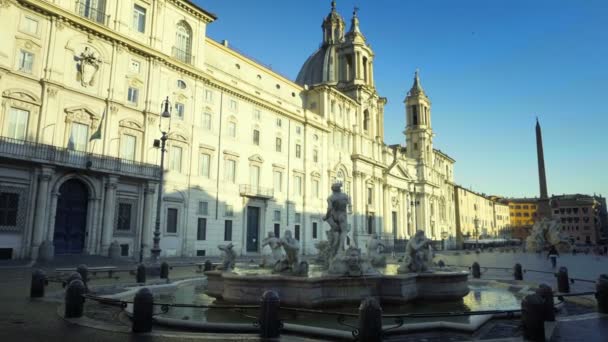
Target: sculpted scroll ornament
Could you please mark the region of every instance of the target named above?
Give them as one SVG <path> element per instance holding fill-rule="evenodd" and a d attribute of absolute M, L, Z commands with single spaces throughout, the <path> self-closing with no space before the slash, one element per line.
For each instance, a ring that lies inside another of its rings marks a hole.
<path fill-rule="evenodd" d="M 83 87 L 94 86 L 95 84 L 97 74 L 101 65 L 102 61 L 96 54 L 95 52 L 91 50 L 86 46 L 85 49 L 80 55 L 76 57 L 78 70 L 77 80 L 80 82 Z"/>

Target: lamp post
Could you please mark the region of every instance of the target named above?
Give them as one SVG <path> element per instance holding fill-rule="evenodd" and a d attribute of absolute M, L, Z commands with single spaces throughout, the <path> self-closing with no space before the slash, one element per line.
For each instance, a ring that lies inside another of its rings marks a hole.
<path fill-rule="evenodd" d="M 162 102 L 161 106 L 162 112 L 159 119 L 159 129 L 161 133 L 160 146 L 158 140 L 155 140 L 154 147 L 160 147 L 161 158 L 160 163 L 160 176 L 156 212 L 156 217 L 153 241 L 153 246 L 151 250 L 152 265 L 159 265 L 159 261 L 161 249 L 159 245 L 160 239 L 160 221 L 163 188 L 164 176 L 164 154 L 166 150 L 166 142 L 168 138 L 168 133 L 170 129 L 171 111 L 171 106 L 168 97 Z"/>
<path fill-rule="evenodd" d="M 474 220 L 475 232 L 476 244 L 476 248 L 478 248 L 479 235 L 478 232 L 480 220 L 479 219 L 476 214 Z"/>

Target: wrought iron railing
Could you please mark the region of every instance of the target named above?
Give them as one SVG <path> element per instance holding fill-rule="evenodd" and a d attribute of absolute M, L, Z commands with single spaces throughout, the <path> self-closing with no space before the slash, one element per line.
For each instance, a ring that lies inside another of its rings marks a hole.
<path fill-rule="evenodd" d="M 65 148 L 49 145 L 4 137 L 0 137 L 0 157 L 44 163 L 74 168 L 92 170 L 102 172 L 114 173 L 141 178 L 158 179 L 160 176 L 160 167 L 156 165 L 96 154 L 72 150 Z"/>
<path fill-rule="evenodd" d="M 172 56 L 177 59 L 185 63 L 189 64 L 193 64 L 194 62 L 194 58 L 191 53 L 190 51 L 186 51 L 174 46 L 172 49 Z"/>
<path fill-rule="evenodd" d="M 109 15 L 106 15 L 105 8 L 99 8 L 106 3 L 104 1 L 100 1 L 97 8 L 91 6 L 91 3 L 87 3 L 86 1 L 82 1 L 78 0 L 76 4 L 76 12 L 81 16 L 90 20 L 98 23 L 107 26 L 109 21 Z"/>
<path fill-rule="evenodd" d="M 269 198 L 273 198 L 274 196 L 274 189 L 269 188 L 265 188 L 257 186 L 254 186 L 246 184 L 241 184 L 239 188 L 240 194 L 243 196 L 254 197 Z"/>

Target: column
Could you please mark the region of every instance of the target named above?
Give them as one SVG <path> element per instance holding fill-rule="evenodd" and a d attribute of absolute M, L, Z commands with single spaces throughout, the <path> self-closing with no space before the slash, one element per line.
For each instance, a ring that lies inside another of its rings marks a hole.
<path fill-rule="evenodd" d="M 105 201 L 103 211 L 104 215 L 103 222 L 103 228 L 101 246 L 101 254 L 105 256 L 109 256 L 109 248 L 112 241 L 113 234 L 114 228 L 114 217 L 116 209 L 116 190 L 117 186 L 118 178 L 117 176 L 108 176 L 106 183 Z"/>
<path fill-rule="evenodd" d="M 47 241 L 43 242 L 45 235 L 45 228 L 48 226 L 45 221 L 48 212 L 49 184 L 53 174 L 54 174 L 54 169 L 50 167 L 44 166 L 40 170 L 38 191 L 35 204 L 36 206 L 36 210 L 34 220 L 34 225 L 32 242 L 31 257 L 32 260 L 37 260 L 39 257 L 44 260 L 49 260 L 54 254 L 53 244 L 52 241 Z"/>
<path fill-rule="evenodd" d="M 143 254 L 144 258 L 150 257 L 151 251 L 150 253 L 153 244 L 152 235 L 154 228 L 154 213 L 155 215 L 154 207 L 156 183 L 150 182 L 144 186 L 144 204 L 142 228 L 142 237 L 141 248 L 143 248 Z"/>
<path fill-rule="evenodd" d="M 383 235 L 392 235 L 392 210 L 389 197 L 390 195 L 390 189 L 387 184 L 383 184 L 382 187 L 383 211 L 382 209 L 383 217 Z"/>

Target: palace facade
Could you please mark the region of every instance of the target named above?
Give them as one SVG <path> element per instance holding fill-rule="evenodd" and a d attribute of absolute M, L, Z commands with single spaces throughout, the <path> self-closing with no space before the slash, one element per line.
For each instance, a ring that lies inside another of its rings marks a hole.
<path fill-rule="evenodd" d="M 371 233 L 378 233 L 386 240 L 407 239 L 419 228 L 431 239 L 455 242 L 456 229 L 453 170 L 454 160 L 433 146 L 431 103 L 416 72 L 410 91 L 404 95 L 405 146 L 384 143 L 384 106 L 387 100 L 377 93 L 374 81 L 375 56 L 362 31 L 356 12 L 347 26 L 334 3 L 322 24 L 322 46 L 307 59 L 294 82 L 231 48 L 226 41 L 218 42 L 206 37 L 206 29 L 217 17 L 187 0 L 106 1 L 102 0 L 0 0 L 0 17 L 6 28 L 0 31 L 0 87 L 2 105 L 0 112 L 0 250 L 4 258 L 50 259 L 59 254 L 85 254 L 108 255 L 111 246 L 119 246 L 123 256 L 149 255 L 152 242 L 160 168 L 160 152 L 154 141 L 160 138 L 161 104 L 167 96 L 171 104 L 171 120 L 165 160 L 165 182 L 161 205 L 161 256 L 199 256 L 220 254 L 217 245 L 232 242 L 239 254 L 256 256 L 267 233 L 282 235 L 287 228 L 294 233 L 304 254 L 315 253 L 315 242 L 326 239 L 324 217 L 331 183 L 338 181 L 352 198 L 349 243 L 364 247 Z"/>

